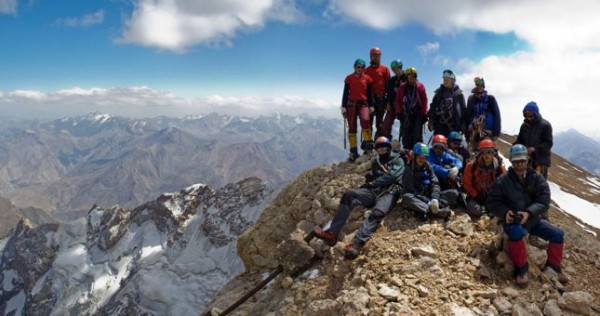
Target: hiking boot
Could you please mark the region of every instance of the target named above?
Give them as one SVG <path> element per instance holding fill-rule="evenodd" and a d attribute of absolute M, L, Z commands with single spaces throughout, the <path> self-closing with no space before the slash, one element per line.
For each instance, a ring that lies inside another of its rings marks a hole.
<path fill-rule="evenodd" d="M 360 156 L 358 153 L 350 153 L 349 157 L 348 158 L 348 162 L 353 162 L 357 160 Z"/>
<path fill-rule="evenodd" d="M 557 278 L 560 283 L 564 285 L 570 282 L 570 278 L 568 276 L 561 272 L 562 273 L 557 273 Z"/>
<path fill-rule="evenodd" d="M 330 232 L 325 231 L 318 229 L 314 229 L 311 233 L 313 236 L 324 241 L 324 243 L 331 247 L 335 245 L 337 242 L 337 236 L 334 234 Z"/>
<path fill-rule="evenodd" d="M 362 246 L 354 242 L 346 246 L 346 248 L 344 250 L 344 257 L 349 260 L 353 260 L 357 258 L 362 248 Z"/>
<path fill-rule="evenodd" d="M 425 212 L 415 211 L 415 217 L 421 221 L 423 221 L 423 222 L 428 220 L 428 213 Z"/>
<path fill-rule="evenodd" d="M 431 214 L 441 218 L 448 219 L 451 217 L 452 213 L 451 209 L 447 207 L 443 208 L 441 208 L 437 210 L 437 212 Z"/>
<path fill-rule="evenodd" d="M 523 287 L 527 285 L 528 283 L 528 276 L 526 272 L 525 274 L 521 275 L 517 275 L 516 280 L 515 279 L 516 284 Z"/>

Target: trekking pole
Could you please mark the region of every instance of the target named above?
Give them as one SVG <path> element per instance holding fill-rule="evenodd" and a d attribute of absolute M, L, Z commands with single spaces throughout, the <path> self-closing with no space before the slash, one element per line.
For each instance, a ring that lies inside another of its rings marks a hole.
<path fill-rule="evenodd" d="M 343 130 L 343 138 L 344 150 L 348 149 L 347 148 L 347 121 L 345 117 L 343 115 L 342 118 L 344 123 Z"/>

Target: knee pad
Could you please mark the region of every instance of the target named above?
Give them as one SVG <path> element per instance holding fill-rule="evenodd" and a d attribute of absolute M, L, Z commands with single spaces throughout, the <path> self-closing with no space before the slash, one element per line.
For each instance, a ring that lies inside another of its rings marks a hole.
<path fill-rule="evenodd" d="M 527 230 L 521 225 L 517 224 L 507 224 L 509 225 L 505 225 L 504 229 L 510 240 L 517 241 L 521 239 L 527 234 Z"/>

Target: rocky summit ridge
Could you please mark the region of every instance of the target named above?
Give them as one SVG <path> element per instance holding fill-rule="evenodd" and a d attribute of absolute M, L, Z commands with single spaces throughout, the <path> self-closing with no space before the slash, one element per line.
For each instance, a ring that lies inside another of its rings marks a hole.
<path fill-rule="evenodd" d="M 343 163 L 307 170 L 286 186 L 262 213 L 257 222 L 239 237 L 237 247 L 246 269 L 223 288 L 205 311 L 205 315 L 218 315 L 279 266 L 284 270 L 272 282 L 234 310 L 231 315 L 530 315 L 598 315 L 600 311 L 600 253 L 599 230 L 567 212 L 554 200 L 549 211 L 550 220 L 565 231 L 564 271 L 572 278 L 568 285 L 559 284 L 554 273 L 542 270 L 546 259 L 545 242 L 536 238 L 529 238 L 530 283 L 525 289 L 514 284 L 512 263 L 503 249 L 503 242 L 494 219 L 488 217 L 472 218 L 455 208 L 455 216 L 449 225 L 437 220 L 422 222 L 398 206 L 392 210 L 356 260 L 344 260 L 343 249 L 369 210 L 356 210 L 345 227 L 343 240 L 331 248 L 316 239 L 306 243 L 301 239 L 314 227 L 323 225 L 334 216 L 342 192 L 360 186 L 371 163 L 363 156 L 355 164 Z M 555 155 L 549 179 L 575 198 L 600 205 L 596 178 Z M 513 138 L 504 135 L 499 145 L 501 152 L 506 153 Z M 295 267 L 295 261 L 309 264 Z"/>

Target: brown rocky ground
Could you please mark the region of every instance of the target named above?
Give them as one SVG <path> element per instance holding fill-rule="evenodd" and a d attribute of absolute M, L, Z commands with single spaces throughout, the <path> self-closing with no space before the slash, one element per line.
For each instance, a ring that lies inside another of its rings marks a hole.
<path fill-rule="evenodd" d="M 560 285 L 551 273 L 539 271 L 546 259 L 543 241 L 532 239 L 529 246 L 530 282 L 526 289 L 515 286 L 512 276 L 512 267 L 499 241 L 495 221 L 485 217 L 478 219 L 462 214 L 460 209 L 456 209 L 456 215 L 449 226 L 435 219 L 424 223 L 416 220 L 412 214 L 397 207 L 392 211 L 356 260 L 348 261 L 343 258 L 343 249 L 364 216 L 359 210 L 344 229 L 348 234 L 343 241 L 330 249 L 318 241 L 312 241 L 311 246 L 323 257 L 294 280 L 286 273 L 281 273 L 273 282 L 235 310 L 232 315 L 590 315 L 600 313 L 600 241 L 597 235 L 600 230 L 584 225 L 585 229 L 571 216 L 552 205 L 549 220 L 566 231 L 564 270 L 572 279 L 566 286 Z M 333 216 L 338 201 L 344 191 L 360 184 L 370 163 L 362 159 L 356 164 L 344 163 L 316 168 L 305 172 L 287 186 L 263 213 L 256 224 L 242 235 L 238 242 L 238 252 L 244 261 L 246 272 L 227 284 L 209 307 L 223 310 L 244 294 L 283 261 L 274 251 L 279 243 L 289 238 L 292 232 L 304 234 L 316 225 L 322 225 Z M 600 203 L 598 194 L 591 190 L 585 179 L 592 176 L 555 156 L 549 179 L 567 191 L 591 202 Z M 506 154 L 508 145 L 502 142 L 499 148 Z"/>

